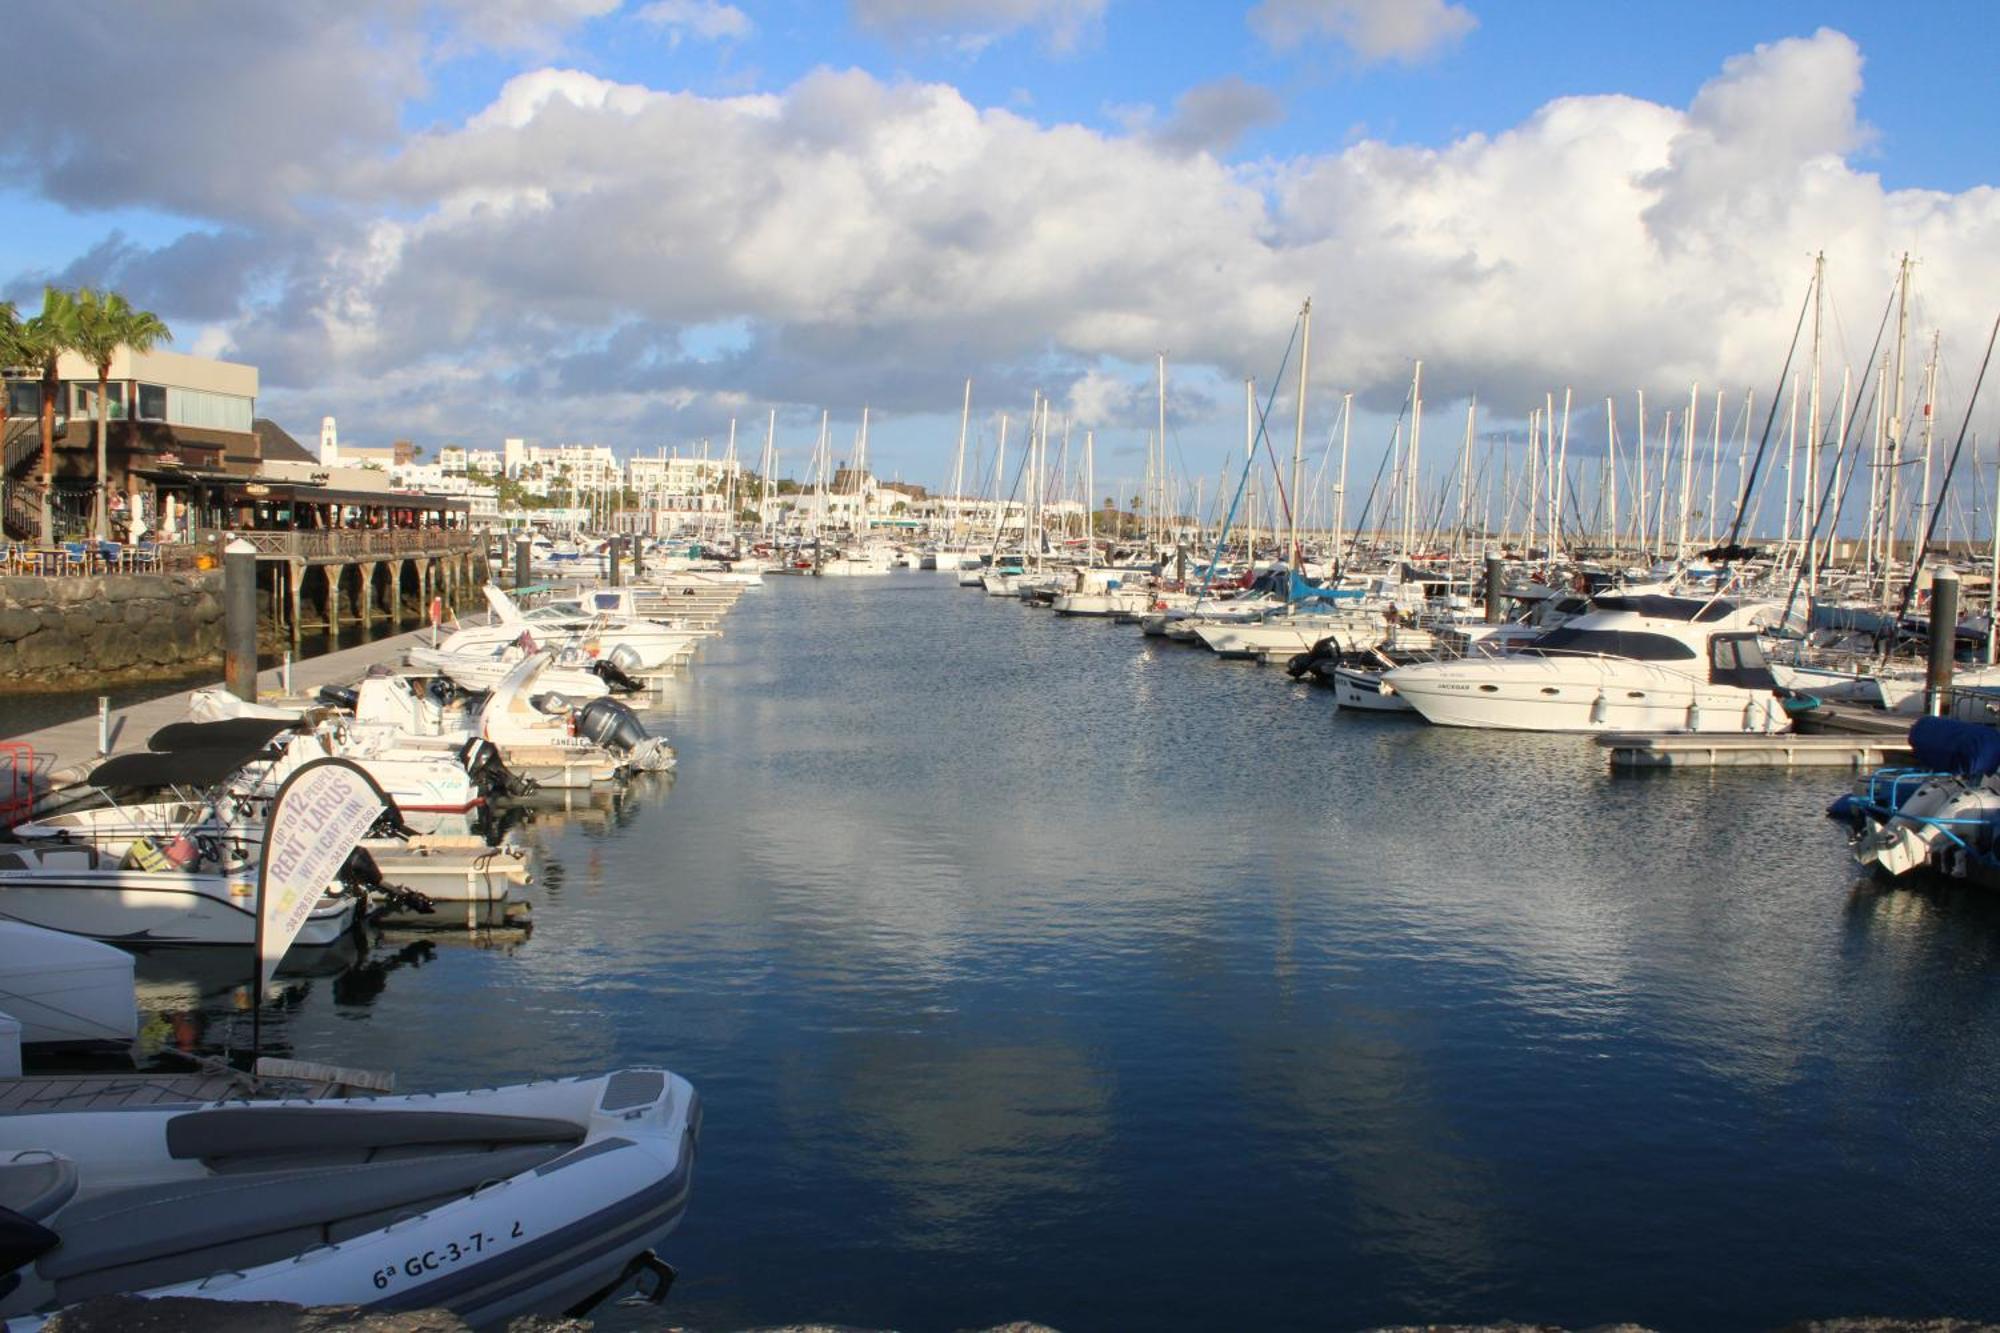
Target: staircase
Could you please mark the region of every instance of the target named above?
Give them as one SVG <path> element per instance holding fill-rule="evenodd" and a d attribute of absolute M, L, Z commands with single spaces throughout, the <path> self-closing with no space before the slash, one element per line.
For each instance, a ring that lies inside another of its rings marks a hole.
<path fill-rule="evenodd" d="M 4 506 L 0 508 L 0 526 L 9 540 L 38 543 L 41 533 L 42 488 L 38 484 L 26 481 L 17 481 L 10 478 L 4 482 Z"/>
<path fill-rule="evenodd" d="M 4 466 L 0 466 L 0 479 L 4 479 L 4 502 L 0 502 L 0 525 L 8 539 L 20 541 L 38 541 L 41 533 L 42 487 L 30 479 L 31 463 L 39 460 L 40 448 L 39 422 L 29 417 L 27 430 L 10 430 L 5 442 Z"/>

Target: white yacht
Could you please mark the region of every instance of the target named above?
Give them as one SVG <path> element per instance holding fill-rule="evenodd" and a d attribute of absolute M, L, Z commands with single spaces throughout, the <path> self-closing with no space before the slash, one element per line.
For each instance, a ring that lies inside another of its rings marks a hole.
<path fill-rule="evenodd" d="M 1415 664 L 1386 673 L 1383 684 L 1435 724 L 1467 727 L 1539 731 L 1692 733 L 1697 732 L 1776 733 L 1791 729 L 1759 642 L 1759 630 L 1782 614 L 1777 606 L 1663 595 L 1597 597 L 1590 611 L 1505 655 Z"/>

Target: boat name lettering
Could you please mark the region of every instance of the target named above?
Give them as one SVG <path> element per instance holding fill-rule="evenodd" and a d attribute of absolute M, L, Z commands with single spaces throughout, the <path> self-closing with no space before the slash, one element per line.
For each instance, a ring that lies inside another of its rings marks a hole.
<path fill-rule="evenodd" d="M 442 1246 L 411 1255 L 398 1264 L 377 1269 L 373 1274 L 373 1283 L 376 1289 L 387 1289 L 398 1277 L 415 1278 L 456 1264 L 500 1243 L 494 1236 L 481 1231 L 472 1233 L 462 1241 L 449 1241 Z M 523 1224 L 517 1220 L 512 1222 L 508 1237 L 513 1240 L 525 1235 Z"/>

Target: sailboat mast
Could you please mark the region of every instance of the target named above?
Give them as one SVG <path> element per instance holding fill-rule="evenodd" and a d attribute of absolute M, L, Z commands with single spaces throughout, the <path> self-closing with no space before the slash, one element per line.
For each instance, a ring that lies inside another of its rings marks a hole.
<path fill-rule="evenodd" d="M 1404 518 L 1403 559 L 1411 557 L 1414 538 L 1417 504 L 1422 406 L 1421 391 L 1422 360 L 1418 360 L 1414 365 L 1412 392 L 1413 406 L 1410 448 L 1406 460 L 1406 468 L 1408 479 L 1408 498 Z"/>
<path fill-rule="evenodd" d="M 1476 394 L 1469 400 L 1465 435 L 1462 443 L 1461 460 L 1458 490 L 1458 510 L 1457 533 L 1452 544 L 1453 555 L 1462 554 L 1460 547 L 1461 541 L 1469 547 L 1468 513 L 1470 500 L 1471 453 L 1475 428 L 1476 410 Z"/>
<path fill-rule="evenodd" d="M 1157 353 L 1157 435 L 1153 450 L 1149 450 L 1148 471 L 1148 538 L 1156 553 L 1165 535 L 1165 515 L 1161 513 L 1164 490 L 1163 474 L 1165 467 L 1165 427 L 1164 423 L 1166 379 L 1164 350 Z M 1153 461 L 1157 454 L 1157 468 Z"/>
<path fill-rule="evenodd" d="M 1311 301 L 1307 297 L 1301 310 L 1302 338 L 1298 377 L 1295 425 L 1295 441 L 1289 494 L 1290 528 L 1288 547 L 1288 567 L 1295 572 L 1299 566 L 1299 524 L 1302 499 L 1300 488 L 1307 403 L 1308 371 L 1310 347 Z"/>
<path fill-rule="evenodd" d="M 1923 476 L 1917 530 L 1920 534 L 1929 531 L 1930 513 L 1934 505 L 1932 498 L 1932 476 L 1935 409 L 1939 367 L 1940 333 L 1934 330 L 1930 357 L 1926 368 L 1923 413 Z"/>
<path fill-rule="evenodd" d="M 961 426 L 958 438 L 952 485 L 952 495 L 953 501 L 949 543 L 954 549 L 961 547 L 961 522 L 964 508 L 962 492 L 965 454 L 969 424 L 969 414 L 972 380 L 969 376 L 965 381 L 961 417 Z"/>
<path fill-rule="evenodd" d="M 1822 405 L 1823 295 L 1824 253 L 1819 251 L 1815 257 L 1813 288 L 1814 292 L 1812 362 L 1810 371 L 1807 431 L 1806 493 L 1802 498 L 1801 535 L 1805 551 L 1805 576 L 1808 603 L 1816 597 L 1817 555 L 1817 506 L 1819 490 L 1820 442 L 1823 423 Z"/>
<path fill-rule="evenodd" d="M 768 529 L 770 493 L 775 462 L 773 449 L 775 432 L 775 408 L 770 408 L 767 423 L 767 434 L 760 469 L 762 483 L 760 489 L 759 514 L 760 528 Z"/>
<path fill-rule="evenodd" d="M 1084 445 L 1084 519 L 1086 568 L 1095 568 L 1094 554 L 1096 538 L 1095 531 L 1094 483 L 1094 432 L 1087 428 Z"/>
<path fill-rule="evenodd" d="M 1617 433 L 1615 421 L 1615 409 L 1612 397 L 1607 395 L 1605 402 L 1607 429 L 1607 470 L 1609 479 L 1608 520 L 1610 558 L 1615 566 L 1617 558 L 1618 536 L 1618 512 Z"/>
<path fill-rule="evenodd" d="M 1899 265 L 1897 326 L 1894 353 L 1894 404 L 1887 426 L 1888 463 L 1885 481 L 1886 498 L 1884 519 L 1885 529 L 1883 598 L 1886 605 L 1893 593 L 1896 496 L 1904 418 L 1907 353 L 1908 304 L 1911 262 L 1906 252 Z M 1912 570 L 1921 561 L 1923 552 L 1913 549 L 1911 560 Z M 1922 536 L 1919 528 L 1914 540 L 1921 544 Z"/>
<path fill-rule="evenodd" d="M 1335 493 L 1332 552 L 1335 574 L 1340 570 L 1340 551 L 1344 528 L 1345 496 L 1352 414 L 1352 392 L 1343 394 L 1341 455 Z"/>

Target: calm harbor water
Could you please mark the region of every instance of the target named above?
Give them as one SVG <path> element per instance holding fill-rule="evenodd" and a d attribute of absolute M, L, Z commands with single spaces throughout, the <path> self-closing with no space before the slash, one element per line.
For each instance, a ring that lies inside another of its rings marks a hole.
<path fill-rule="evenodd" d="M 1758 1329 L 1806 1315 L 1889 1311 L 1999 1317 L 2000 912 L 1978 896 L 1859 885 L 1822 810 L 1841 778 L 1721 772 L 1613 779 L 1587 739 L 1462 733 L 1333 711 L 1328 696 L 1116 625 L 1071 622 L 957 588 L 949 575 L 781 581 L 747 597 L 654 716 L 680 749 L 681 773 L 607 802 L 529 812 L 522 830 L 547 856 L 532 935 L 477 943 L 451 935 L 385 938 L 343 974 L 291 982 L 266 1038 L 310 1058 L 398 1071 L 407 1090 L 661 1062 L 695 1081 L 708 1110 L 694 1205 L 667 1255 L 683 1272 L 666 1317 L 708 1329 L 802 1319 L 930 1331 L 1029 1317 L 1063 1328 L 1340 1328 L 1429 1319 L 1643 1320 L 1669 1329 Z M 144 997 L 158 1038 L 214 1049 L 247 1038 L 228 960 L 149 959 Z M 618 1310 L 608 1323 L 638 1328 L 662 1316 Z"/>

